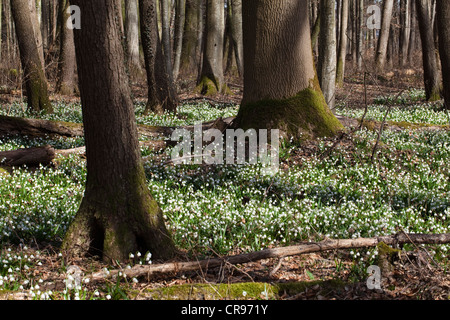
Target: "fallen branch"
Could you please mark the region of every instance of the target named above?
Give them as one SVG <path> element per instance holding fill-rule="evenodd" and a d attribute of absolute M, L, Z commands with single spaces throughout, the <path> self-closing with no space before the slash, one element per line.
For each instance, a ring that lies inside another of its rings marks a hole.
<path fill-rule="evenodd" d="M 340 249 L 346 249 L 368 247 L 375 247 L 382 242 L 388 245 L 396 245 L 409 243 L 420 244 L 443 244 L 450 243 L 450 234 L 410 234 L 400 233 L 396 235 L 368 238 L 329 240 L 318 242 L 313 242 L 292 246 L 269 249 L 243 254 L 219 258 L 211 258 L 199 261 L 178 262 L 150 265 L 136 265 L 129 269 L 119 270 L 114 270 L 107 273 L 103 272 L 98 272 L 91 275 L 91 281 L 101 281 L 105 279 L 117 277 L 120 272 L 130 278 L 142 276 L 150 276 L 156 274 L 163 274 L 194 271 L 217 267 L 221 266 L 226 263 L 235 264 L 242 264 L 270 258 L 280 258 L 284 257 Z"/>

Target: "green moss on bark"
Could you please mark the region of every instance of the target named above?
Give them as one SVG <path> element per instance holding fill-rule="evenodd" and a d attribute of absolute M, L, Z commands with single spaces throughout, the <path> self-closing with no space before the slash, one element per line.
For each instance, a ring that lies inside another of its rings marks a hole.
<path fill-rule="evenodd" d="M 328 137 L 336 135 L 338 131 L 343 129 L 342 125 L 329 109 L 320 90 L 316 88 L 314 79 L 311 87 L 303 90 L 296 95 L 289 98 L 280 100 L 268 99 L 242 105 L 237 116 L 237 126 L 245 130 L 252 128 L 257 129 L 279 129 L 283 136 L 299 138 Z"/>

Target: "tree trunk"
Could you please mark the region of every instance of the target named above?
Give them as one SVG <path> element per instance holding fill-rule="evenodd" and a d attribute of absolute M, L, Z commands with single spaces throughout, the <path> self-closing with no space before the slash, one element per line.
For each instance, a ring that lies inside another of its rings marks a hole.
<path fill-rule="evenodd" d="M 56 92 L 63 95 L 71 95 L 77 91 L 77 85 L 75 81 L 75 74 L 76 62 L 74 41 L 73 30 L 66 27 L 66 21 L 69 19 L 70 15 L 67 11 L 70 5 L 68 0 L 59 0 L 60 4 L 59 8 L 60 20 L 60 46 L 59 57 L 58 76 L 58 80 L 56 88 Z"/>
<path fill-rule="evenodd" d="M 4 166 L 15 167 L 26 165 L 29 167 L 32 167 L 42 165 L 48 165 L 52 162 L 55 157 L 55 150 L 50 146 L 48 145 L 43 147 L 37 147 L 25 149 L 21 149 L 10 151 L 6 151 L 0 152 L 0 165 Z"/>
<path fill-rule="evenodd" d="M 186 0 L 186 17 L 185 21 L 182 48 L 180 62 L 180 73 L 184 75 L 191 75 L 197 72 L 198 60 L 199 53 L 197 45 L 198 27 L 199 29 L 198 18 L 199 2 L 196 0 Z"/>
<path fill-rule="evenodd" d="M 363 57 L 364 51 L 364 0 L 358 0 L 357 5 L 358 10 L 357 23 L 357 60 L 356 58 L 357 64 L 357 70 L 360 71 L 362 70 Z"/>
<path fill-rule="evenodd" d="M 161 114 L 165 111 L 175 112 L 177 107 L 177 97 L 173 83 L 167 71 L 157 26 L 157 14 L 156 0 L 139 0 L 140 19 L 141 37 L 145 61 L 145 66 L 147 74 L 148 92 L 148 100 L 146 108 L 146 112 L 152 112 Z"/>
<path fill-rule="evenodd" d="M 320 29 L 321 31 L 319 37 L 319 57 L 317 70 L 319 81 L 325 99 L 330 109 L 334 108 L 335 102 L 336 72 L 336 45 L 335 22 L 335 0 L 322 0 L 320 3 L 321 24 Z"/>
<path fill-rule="evenodd" d="M 14 19 L 16 32 L 19 46 L 21 62 L 24 74 L 24 79 L 27 95 L 27 102 L 30 109 L 40 112 L 52 113 L 53 111 L 48 94 L 47 83 L 35 38 L 28 0 L 12 0 L 11 3 L 12 14 Z"/>
<path fill-rule="evenodd" d="M 282 1 L 257 0 L 243 2 L 243 19 L 244 41 L 246 48 L 244 52 L 244 95 L 234 126 L 244 129 L 279 129 L 281 135 L 288 137 L 333 136 L 343 127 L 329 109 L 323 96 L 314 66 L 311 46 L 310 27 L 308 13 L 308 0 L 288 0 Z"/>
<path fill-rule="evenodd" d="M 186 18 L 186 0 L 177 0 L 176 13 L 176 30 L 174 54 L 174 59 L 173 78 L 175 82 L 178 77 L 180 69 L 183 39 L 184 29 Z"/>
<path fill-rule="evenodd" d="M 140 60 L 139 45 L 139 32 L 138 9 L 138 5 L 137 0 L 126 0 L 125 3 L 125 11 L 126 15 L 125 24 L 125 29 L 128 59 L 127 58 L 128 66 L 128 71 L 132 79 L 139 78 L 142 73 Z"/>
<path fill-rule="evenodd" d="M 413 62 L 413 58 L 416 48 L 416 41 L 417 35 L 416 37 L 417 22 L 416 5 L 415 0 L 410 0 L 409 2 L 410 6 L 411 24 L 411 29 L 409 42 L 408 53 L 408 63 L 412 63 Z"/>
<path fill-rule="evenodd" d="M 430 12 L 428 7 L 429 1 L 425 0 L 416 0 L 419 28 L 422 45 L 423 66 L 424 72 L 424 82 L 427 101 L 435 101 L 440 99 L 440 78 L 436 55 L 436 51 L 433 34 L 433 27 L 431 24 Z"/>
<path fill-rule="evenodd" d="M 243 77 L 243 53 L 242 18 L 242 0 L 231 0 L 231 34 L 235 56 L 235 59 L 238 71 L 240 77 Z"/>
<path fill-rule="evenodd" d="M 409 42 L 411 29 L 411 24 L 410 3 L 409 5 L 410 0 L 401 0 L 401 24 L 400 47 L 400 53 L 399 57 L 400 61 L 400 66 L 404 66 L 407 62 Z"/>
<path fill-rule="evenodd" d="M 442 70 L 443 84 L 443 95 L 446 108 L 450 111 L 450 31 L 448 27 L 448 22 L 450 19 L 450 1 L 437 1 L 437 15 L 436 17 L 438 26 L 439 38 L 439 47 Z"/>
<path fill-rule="evenodd" d="M 34 36 L 37 46 L 40 60 L 41 60 L 42 67 L 45 69 L 44 48 L 42 35 L 40 27 L 39 18 L 36 6 L 36 0 L 30 0 L 28 1 L 31 19 L 31 23 L 33 28 Z"/>
<path fill-rule="evenodd" d="M 336 82 L 338 87 L 342 88 L 344 84 L 345 68 L 346 61 L 347 45 L 347 34 L 348 16 L 348 12 L 349 0 L 342 0 L 341 5 L 341 11 L 342 9 L 341 18 L 340 37 L 338 57 L 337 63 L 337 67 Z"/>
<path fill-rule="evenodd" d="M 224 20 L 225 16 L 224 7 L 224 0 L 207 0 L 205 37 L 202 68 L 199 81 L 196 90 L 204 95 L 213 95 L 217 93 L 221 93 L 226 92 L 227 87 L 224 81 L 223 66 L 223 52 L 224 38 L 225 24 Z"/>
<path fill-rule="evenodd" d="M 382 72 L 385 66 L 389 39 L 391 26 L 391 22 L 393 13 L 393 8 L 394 0 L 383 0 L 382 21 L 381 28 L 380 32 L 375 60 L 376 62 L 376 67 L 378 72 Z"/>
<path fill-rule="evenodd" d="M 176 249 L 164 224 L 162 212 L 148 189 L 140 153 L 135 116 L 124 61 L 124 49 L 121 42 L 114 2 L 103 0 L 73 0 L 72 4 L 79 6 L 82 12 L 81 29 L 74 30 L 76 51 L 86 144 L 87 170 L 87 179 L 84 197 L 75 218 L 66 234 L 61 251 L 71 256 L 99 255 L 106 261 L 125 261 L 130 253 L 150 251 L 157 259 L 168 259 L 174 256 Z"/>
<path fill-rule="evenodd" d="M 162 44 L 167 73 L 170 79 L 172 79 L 173 70 L 172 61 L 172 48 L 170 32 L 170 7 L 169 0 L 160 0 L 161 8 L 161 12 L 162 34 Z"/>

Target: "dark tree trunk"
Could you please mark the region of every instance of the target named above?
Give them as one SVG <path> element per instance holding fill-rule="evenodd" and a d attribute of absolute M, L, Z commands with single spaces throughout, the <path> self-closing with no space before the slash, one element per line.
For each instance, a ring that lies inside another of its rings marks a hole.
<path fill-rule="evenodd" d="M 419 28 L 422 45 L 423 66 L 424 72 L 424 82 L 427 101 L 435 101 L 440 99 L 440 79 L 433 33 L 433 25 L 431 24 L 430 13 L 427 0 L 416 0 Z"/>
<path fill-rule="evenodd" d="M 31 15 L 30 13 L 28 0 L 11 0 L 11 6 L 12 14 L 14 19 L 20 54 L 21 62 L 24 74 L 24 79 L 27 96 L 28 107 L 33 110 L 40 112 L 52 113 L 53 111 L 48 94 L 47 81 L 45 75 L 38 48 L 36 42 Z"/>
<path fill-rule="evenodd" d="M 148 99 L 146 112 L 153 112 L 161 114 L 165 111 L 175 112 L 177 107 L 177 96 L 173 82 L 167 71 L 163 52 L 157 26 L 157 15 L 156 0 L 139 0 L 140 20 L 141 37 L 145 61 L 145 66 L 147 74 L 148 90 Z"/>
<path fill-rule="evenodd" d="M 87 164 L 87 177 L 85 194 L 78 212 L 65 237 L 62 249 L 68 255 L 82 256 L 88 254 L 100 255 L 106 261 L 116 260 L 125 261 L 130 253 L 150 251 L 156 259 L 168 259 L 174 256 L 176 249 L 164 224 L 162 212 L 148 189 L 140 153 L 136 123 L 124 61 L 124 50 L 119 35 L 119 28 L 113 1 L 102 0 L 72 0 L 73 4 L 79 6 L 82 12 L 81 29 L 74 30 L 85 136 Z"/>
<path fill-rule="evenodd" d="M 186 0 L 186 16 L 185 20 L 183 40 L 180 61 L 180 74 L 185 75 L 191 76 L 197 73 L 197 65 L 200 63 L 198 58 L 199 54 L 197 45 L 198 31 L 199 26 L 198 19 L 198 12 L 200 4 L 199 4 L 198 0 Z"/>
<path fill-rule="evenodd" d="M 437 15 L 436 17 L 438 26 L 439 38 L 439 47 L 442 70 L 443 84 L 443 95 L 446 108 L 450 111 L 450 31 L 448 27 L 448 22 L 450 19 L 450 1 L 437 1 Z"/>

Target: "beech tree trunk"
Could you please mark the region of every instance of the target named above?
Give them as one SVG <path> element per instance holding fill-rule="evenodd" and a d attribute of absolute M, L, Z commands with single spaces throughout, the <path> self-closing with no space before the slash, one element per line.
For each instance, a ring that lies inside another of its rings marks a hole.
<path fill-rule="evenodd" d="M 242 0 L 231 0 L 231 35 L 235 56 L 236 65 L 237 67 L 239 76 L 243 78 L 243 71 L 244 73 L 243 64 L 243 47 L 242 24 Z"/>
<path fill-rule="evenodd" d="M 72 0 L 73 4 L 79 6 L 82 12 L 81 29 L 74 30 L 85 136 L 87 165 L 87 177 L 85 193 L 82 202 L 74 220 L 70 226 L 63 243 L 62 252 L 70 256 L 100 255 L 105 261 L 125 261 L 130 253 L 150 251 L 158 259 L 168 259 L 174 256 L 176 249 L 165 226 L 161 210 L 148 189 L 140 153 L 135 116 L 124 61 L 124 49 L 120 40 L 120 34 L 114 2 L 103 0 Z"/>
<path fill-rule="evenodd" d="M 424 75 L 424 82 L 427 101 L 435 101 L 440 99 L 440 79 L 439 70 L 437 62 L 435 42 L 434 41 L 433 26 L 431 23 L 431 17 L 428 5 L 430 1 L 424 0 L 416 0 L 419 28 L 422 45 L 422 51 Z"/>
<path fill-rule="evenodd" d="M 225 23 L 224 0 L 206 0 L 206 17 L 205 38 L 202 68 L 197 88 L 197 91 L 204 95 L 213 95 L 217 93 L 222 93 L 226 91 L 227 87 L 224 82 L 223 63 L 223 51 L 224 39 Z"/>
<path fill-rule="evenodd" d="M 335 0 L 322 0 L 320 3 L 320 8 L 321 22 L 319 40 L 319 57 L 317 71 L 320 85 L 324 96 L 329 108 L 334 108 L 335 102 L 336 72 L 336 42 L 335 19 Z"/>
<path fill-rule="evenodd" d="M 186 0 L 177 0 L 176 15 L 176 31 L 174 51 L 174 58 L 173 77 L 175 82 L 178 77 L 180 69 L 182 49 L 184 29 L 186 18 Z"/>
<path fill-rule="evenodd" d="M 347 45 L 347 41 L 348 37 L 347 34 L 348 16 L 349 4 L 348 0 L 342 0 L 341 4 L 340 35 L 339 47 L 337 63 L 336 79 L 336 83 L 338 87 L 342 88 L 344 84 L 345 68 L 346 63 Z"/>
<path fill-rule="evenodd" d="M 25 86 L 27 94 L 27 102 L 30 109 L 40 112 L 52 113 L 53 109 L 49 99 L 48 92 L 47 83 L 36 40 L 28 0 L 11 0 L 11 9 L 15 24 L 15 28 L 19 45 L 20 56 L 24 77 Z"/>
<path fill-rule="evenodd" d="M 384 69 L 386 61 L 389 37 L 390 35 L 391 23 L 393 11 L 394 0 L 383 0 L 382 21 L 381 28 L 380 32 L 377 49 L 375 60 L 376 62 L 376 67 L 379 72 L 382 72 Z"/>
<path fill-rule="evenodd" d="M 180 62 L 180 73 L 183 75 L 193 76 L 192 75 L 197 73 L 197 66 L 199 63 L 198 55 L 199 57 L 199 51 L 197 46 L 198 30 L 199 26 L 198 19 L 198 13 L 200 5 L 198 0 L 186 0 L 186 13 L 184 29 L 182 48 Z"/>
<path fill-rule="evenodd" d="M 167 73 L 171 79 L 172 77 L 173 70 L 172 59 L 172 48 L 170 32 L 170 5 L 169 0 L 159 0 L 161 7 L 161 13 L 162 35 L 162 44 Z"/>
<path fill-rule="evenodd" d="M 133 79 L 134 78 L 139 76 L 142 74 L 141 67 L 139 48 L 139 33 L 138 10 L 138 4 L 137 0 L 126 0 L 125 3 L 125 11 L 126 15 L 125 24 L 125 29 L 128 59 L 127 58 L 128 66 L 128 71 Z"/>
<path fill-rule="evenodd" d="M 296 138 L 316 136 L 333 136 L 343 127 L 330 110 L 327 105 L 320 87 L 314 66 L 311 45 L 310 28 L 308 12 L 308 0 L 287 0 L 281 1 L 263 0 L 243 1 L 243 32 L 245 46 L 244 57 L 244 93 L 243 98 L 236 121 L 235 126 L 244 129 L 279 129 L 281 134 L 287 137 L 292 136 Z"/>
<path fill-rule="evenodd" d="M 145 61 L 145 66 L 147 74 L 148 92 L 148 100 L 146 108 L 146 112 L 153 112 L 161 115 L 165 111 L 175 112 L 177 107 L 177 100 L 178 100 L 173 82 L 166 69 L 165 60 L 159 36 L 157 25 L 157 14 L 156 0 L 139 0 L 140 19 L 141 37 Z"/>
<path fill-rule="evenodd" d="M 68 0 L 59 0 L 60 28 L 60 46 L 59 55 L 58 80 L 56 90 L 59 94 L 66 95 L 71 95 L 77 91 L 77 85 L 75 79 L 75 74 L 76 62 L 73 30 L 66 27 L 66 21 L 69 19 L 70 15 L 67 11 L 70 5 Z"/>

